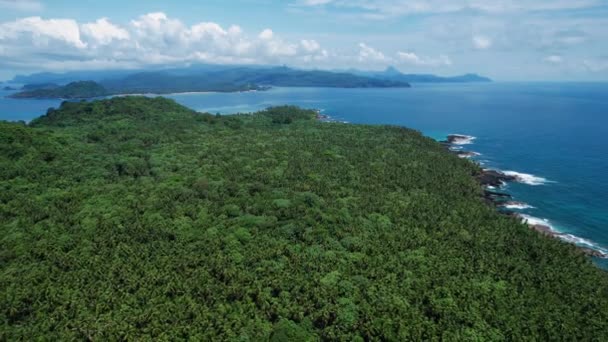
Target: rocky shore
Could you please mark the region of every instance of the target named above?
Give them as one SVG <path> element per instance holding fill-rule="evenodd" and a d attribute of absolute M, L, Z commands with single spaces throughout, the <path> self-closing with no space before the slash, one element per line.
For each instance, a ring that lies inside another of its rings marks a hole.
<path fill-rule="evenodd" d="M 518 219 L 525 223 L 532 229 L 544 235 L 564 241 L 568 241 L 574 244 L 583 254 L 593 257 L 604 258 L 608 258 L 608 254 L 599 250 L 577 244 L 571 241 L 578 239 L 571 235 L 558 232 L 551 227 L 548 223 L 546 224 L 541 220 L 534 220 L 527 216 L 510 210 L 514 208 L 519 209 L 531 208 L 526 203 L 513 201 L 510 194 L 500 191 L 501 187 L 505 186 L 508 182 L 525 182 L 525 179 L 521 176 L 512 172 L 506 173 L 502 171 L 489 169 L 483 169 L 473 176 L 484 187 L 484 200 L 490 204 L 496 206 L 504 214 Z M 454 145 L 470 144 L 475 138 L 470 136 L 457 134 L 453 134 L 448 136 L 446 140 L 440 142 L 448 151 L 462 158 L 468 158 L 479 155 L 478 153 L 464 150 L 459 146 Z"/>
<path fill-rule="evenodd" d="M 519 218 L 530 226 L 534 230 L 544 235 L 548 236 L 562 240 L 567 240 L 567 235 L 565 234 L 554 231 L 552 228 L 546 225 L 534 223 L 529 222 L 526 218 L 518 214 L 514 214 L 514 216 Z M 579 250 L 585 254 L 589 256 L 601 258 L 608 258 L 608 253 L 604 253 L 595 249 L 590 248 L 576 245 Z"/>

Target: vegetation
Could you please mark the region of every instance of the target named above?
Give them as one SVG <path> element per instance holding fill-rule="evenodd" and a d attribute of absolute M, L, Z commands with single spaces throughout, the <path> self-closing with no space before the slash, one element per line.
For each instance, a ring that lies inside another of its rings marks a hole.
<path fill-rule="evenodd" d="M 470 175 L 480 172 L 474 165 L 446 152 L 438 143 L 406 128 L 316 122 L 314 112 L 291 107 L 272 108 L 253 115 L 220 116 L 196 113 L 164 98 L 124 97 L 100 101 L 68 103 L 27 125 L 0 122 L 0 340 L 232 340 L 245 341 L 386 340 L 601 340 L 608 335 L 608 277 L 574 247 L 536 233 L 512 218 L 501 215 L 483 202 L 481 188 Z"/>
<path fill-rule="evenodd" d="M 344 73 L 314 70 L 300 70 L 283 67 L 260 69 L 246 68 L 238 68 L 219 71 L 209 75 L 214 79 L 223 79 L 233 83 L 251 83 L 276 86 L 291 87 L 326 87 L 349 88 L 378 88 L 401 87 L 411 87 L 407 82 L 388 80 L 383 80 L 375 78 L 354 75 L 349 73 Z"/>
<path fill-rule="evenodd" d="M 265 90 L 267 86 L 304 87 L 340 87 L 344 88 L 395 87 L 409 87 L 408 83 L 389 80 L 383 80 L 344 73 L 338 73 L 323 71 L 305 71 L 283 67 L 279 68 L 235 68 L 217 71 L 206 71 L 189 75 L 167 72 L 144 72 L 110 80 L 103 81 L 102 84 L 116 94 L 141 93 L 145 92 L 157 94 L 194 91 L 221 91 L 225 92 L 255 90 Z"/>
<path fill-rule="evenodd" d="M 410 87 L 407 82 L 392 80 L 384 80 L 345 73 L 337 73 L 325 71 L 306 71 L 280 67 L 278 68 L 231 68 L 218 70 L 214 69 L 193 70 L 190 74 L 180 70 L 150 72 L 142 72 L 125 75 L 121 73 L 115 77 L 98 81 L 82 81 L 74 82 L 62 87 L 52 83 L 31 84 L 26 86 L 22 92 L 13 95 L 14 98 L 84 98 L 123 94 L 140 94 L 145 93 L 162 94 L 192 92 L 231 92 L 257 90 L 267 90 L 269 86 L 302 87 L 380 88 L 393 87 Z M 92 77 L 96 75 L 88 73 L 82 76 Z M 44 73 L 43 80 L 52 76 Z M 72 77 L 79 78 L 78 73 Z"/>
<path fill-rule="evenodd" d="M 386 70 L 378 72 L 374 71 L 366 71 L 350 70 L 354 74 L 386 80 L 414 83 L 465 83 L 492 82 L 492 80 L 486 77 L 480 76 L 476 74 L 467 74 L 449 77 L 444 77 L 431 74 L 404 74 L 395 68 L 390 66 Z"/>
<path fill-rule="evenodd" d="M 100 97 L 108 95 L 109 93 L 104 87 L 97 83 L 92 81 L 79 81 L 70 83 L 64 86 L 57 86 L 55 87 L 47 85 L 34 86 L 29 85 L 30 90 L 25 90 L 11 95 L 12 98 L 53 98 L 76 99 Z"/>
<path fill-rule="evenodd" d="M 61 86 L 59 84 L 47 82 L 48 83 L 39 83 L 25 84 L 20 90 L 27 91 L 42 89 L 53 89 L 58 88 Z"/>
<path fill-rule="evenodd" d="M 151 93 L 160 94 L 188 92 L 202 92 L 206 91 L 223 92 L 230 92 L 256 90 L 264 90 L 264 87 L 260 87 L 252 83 L 240 82 L 234 82 L 230 80 L 225 80 L 213 78 L 207 76 L 177 75 L 170 74 L 166 72 L 143 72 L 116 79 L 103 81 L 104 86 L 109 89 L 112 93 L 117 94 Z"/>

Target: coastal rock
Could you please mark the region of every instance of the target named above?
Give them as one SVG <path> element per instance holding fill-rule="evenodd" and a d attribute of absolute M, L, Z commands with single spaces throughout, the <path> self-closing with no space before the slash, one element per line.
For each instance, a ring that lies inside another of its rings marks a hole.
<path fill-rule="evenodd" d="M 551 229 L 551 227 L 545 225 L 537 224 L 531 224 L 530 227 L 536 231 L 548 236 L 554 237 L 558 237 L 559 234 L 558 234 Z"/>
<path fill-rule="evenodd" d="M 470 144 L 475 138 L 476 137 L 466 135 L 458 134 L 450 134 L 444 142 L 448 144 L 454 144 L 458 145 L 465 144 Z"/>
<path fill-rule="evenodd" d="M 513 176 L 507 175 L 499 171 L 487 169 L 486 170 L 482 170 L 482 172 L 476 176 L 477 180 L 483 185 L 488 186 L 498 187 L 502 186 L 506 182 L 514 181 L 517 179 Z"/>
<path fill-rule="evenodd" d="M 322 114 L 320 110 L 316 110 L 316 119 L 319 120 L 328 120 L 329 118 L 329 116 L 324 114 Z"/>
<path fill-rule="evenodd" d="M 594 249 L 584 247 L 580 247 L 579 245 L 579 250 L 583 253 L 588 256 L 600 258 L 604 259 L 608 259 L 608 254 Z"/>
<path fill-rule="evenodd" d="M 477 156 L 481 155 L 480 154 L 476 152 L 458 150 L 456 151 L 451 151 L 453 152 L 461 158 L 471 158 Z"/>
<path fill-rule="evenodd" d="M 521 219 L 525 223 L 532 229 L 544 235 L 549 237 L 571 242 L 566 237 L 569 235 L 555 231 L 551 226 L 534 222 L 529 221 L 525 216 L 516 213 L 512 213 L 511 216 Z M 608 257 L 608 253 L 603 252 L 599 250 L 583 246 L 576 244 L 573 245 L 584 254 L 588 256 L 607 259 Z"/>
<path fill-rule="evenodd" d="M 608 254 L 604 250 L 591 248 L 572 242 L 572 237 L 568 234 L 563 234 L 553 229 L 548 222 L 544 224 L 545 220 L 537 219 L 511 210 L 513 209 L 527 209 L 534 208 L 525 203 L 511 200 L 512 195 L 505 193 L 492 190 L 500 188 L 508 182 L 518 182 L 533 185 L 538 185 L 547 182 L 546 179 L 527 174 L 510 171 L 501 171 L 489 169 L 483 169 L 482 171 L 473 176 L 484 188 L 484 193 L 483 197 L 487 203 L 501 208 L 501 213 L 519 220 L 526 224 L 532 229 L 543 235 L 554 238 L 573 243 L 580 252 L 588 256 L 592 257 L 608 259 Z M 440 142 L 444 148 L 462 158 L 471 158 L 479 155 L 478 153 L 464 150 L 459 145 L 471 144 L 475 137 L 457 134 L 453 134 L 448 136 L 446 140 Z"/>
<path fill-rule="evenodd" d="M 512 196 L 510 194 L 493 191 L 489 190 L 485 190 L 485 193 L 487 197 L 500 198 L 511 198 Z"/>
<path fill-rule="evenodd" d="M 504 204 L 509 202 L 507 201 L 513 197 L 510 194 L 492 191 L 490 190 L 484 190 L 484 198 L 489 204 L 497 206 L 503 206 Z"/>
<path fill-rule="evenodd" d="M 522 210 L 524 209 L 528 209 L 535 208 L 526 203 L 517 201 L 506 201 L 508 202 L 501 203 L 500 206 L 506 209 L 518 209 Z"/>

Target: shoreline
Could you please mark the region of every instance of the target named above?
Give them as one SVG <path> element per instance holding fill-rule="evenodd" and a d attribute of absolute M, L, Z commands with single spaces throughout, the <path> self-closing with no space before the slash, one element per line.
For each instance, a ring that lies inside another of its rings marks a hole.
<path fill-rule="evenodd" d="M 107 98 L 115 97 L 138 96 L 159 96 L 182 95 L 211 94 L 234 93 L 242 93 L 257 92 L 268 91 L 272 89 L 272 87 L 266 87 L 268 88 L 243 90 L 225 91 L 189 91 L 179 92 L 157 93 L 152 92 L 148 93 L 125 93 L 109 94 L 101 96 L 91 97 L 72 97 L 68 98 L 58 97 L 18 97 L 12 96 L 19 93 L 15 93 L 4 96 L 6 98 L 16 100 L 49 100 L 72 101 L 80 101 L 84 100 L 86 101 Z"/>
<path fill-rule="evenodd" d="M 546 219 L 537 218 L 515 210 L 533 209 L 535 207 L 520 201 L 514 200 L 512 195 L 504 191 L 504 187 L 510 183 L 515 182 L 535 186 L 552 183 L 545 178 L 523 173 L 482 168 L 480 173 L 473 176 L 483 188 L 483 197 L 486 202 L 494 207 L 501 213 L 519 220 L 533 230 L 541 234 L 575 246 L 580 251 L 588 256 L 604 259 L 608 259 L 608 250 L 590 240 L 579 237 L 572 234 L 559 231 Z M 460 134 L 450 134 L 441 143 L 448 152 L 467 159 L 480 155 L 479 153 L 463 150 L 462 145 L 473 144 L 476 137 Z"/>

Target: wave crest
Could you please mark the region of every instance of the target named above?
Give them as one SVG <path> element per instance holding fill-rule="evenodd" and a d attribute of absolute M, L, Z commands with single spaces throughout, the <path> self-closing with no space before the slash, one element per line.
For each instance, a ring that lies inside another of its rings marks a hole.
<path fill-rule="evenodd" d="M 605 248 L 590 240 L 573 235 L 569 233 L 563 233 L 559 231 L 551 224 L 549 220 L 524 214 L 518 214 L 522 221 L 530 226 L 535 228 L 540 226 L 542 231 L 544 231 L 557 238 L 565 242 L 575 245 L 579 247 L 598 252 L 599 256 L 603 258 L 608 258 L 608 249 Z"/>
<path fill-rule="evenodd" d="M 526 203 L 520 202 L 507 202 L 504 204 L 500 206 L 507 209 L 519 210 L 532 209 L 536 208 Z"/>
<path fill-rule="evenodd" d="M 549 220 L 528 215 L 524 214 L 519 214 L 519 217 L 521 217 L 524 223 L 525 223 L 532 226 L 536 225 L 540 225 L 545 226 L 549 228 L 553 231 L 557 233 L 558 233 L 551 224 Z"/>
<path fill-rule="evenodd" d="M 449 135 L 451 143 L 457 145 L 465 145 L 472 144 L 476 138 L 476 137 L 468 135 L 458 134 L 453 134 Z"/>
<path fill-rule="evenodd" d="M 535 186 L 543 185 L 552 182 L 545 178 L 529 174 L 513 171 L 502 171 L 502 173 L 508 176 L 514 177 L 516 181 L 522 183 L 530 185 Z"/>

